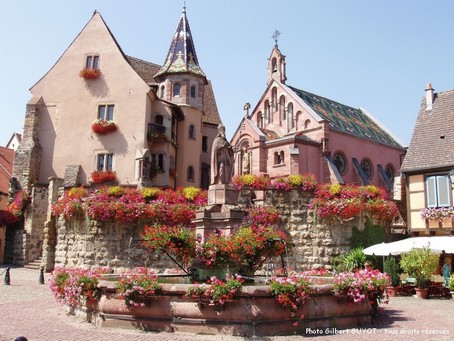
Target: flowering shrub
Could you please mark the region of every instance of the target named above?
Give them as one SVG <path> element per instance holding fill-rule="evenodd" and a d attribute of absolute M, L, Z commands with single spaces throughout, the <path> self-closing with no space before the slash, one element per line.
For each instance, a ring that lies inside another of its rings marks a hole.
<path fill-rule="evenodd" d="M 13 214 L 14 216 L 19 217 L 23 214 L 25 210 L 27 205 L 31 202 L 31 197 L 26 191 L 22 190 L 17 193 L 16 194 L 12 203 L 11 203 L 7 206 L 6 210 Z"/>
<path fill-rule="evenodd" d="M 200 195 L 201 191 L 200 188 L 192 187 L 186 187 L 182 189 L 183 196 L 188 200 L 193 201 L 196 197 Z"/>
<path fill-rule="evenodd" d="M 441 222 L 446 219 L 449 219 L 454 220 L 454 207 L 441 207 L 439 208 L 433 207 L 431 208 L 425 208 L 420 211 L 421 218 L 424 219 L 433 220 Z"/>
<path fill-rule="evenodd" d="M 114 121 L 110 120 L 108 120 L 96 119 L 92 124 L 91 128 L 94 133 L 101 135 L 106 135 L 106 134 L 114 132 L 118 130 L 118 127 Z"/>
<path fill-rule="evenodd" d="M 280 215 L 277 210 L 273 207 L 256 206 L 252 206 L 247 209 L 247 214 L 243 221 L 246 225 L 277 225 L 281 223 Z"/>
<path fill-rule="evenodd" d="M 290 277 L 273 277 L 270 284 L 271 292 L 277 297 L 278 303 L 284 308 L 291 310 L 291 316 L 294 317 L 298 309 L 301 308 L 304 303 L 310 296 L 310 281 L 305 274 L 296 274 Z M 304 319 L 304 315 L 300 315 L 300 319 Z"/>
<path fill-rule="evenodd" d="M 144 199 L 148 201 L 152 200 L 157 198 L 158 195 L 161 190 L 158 188 L 153 187 L 149 188 L 142 188 L 141 192 Z"/>
<path fill-rule="evenodd" d="M 74 306 L 82 303 L 83 300 L 88 301 L 93 301 L 99 299 L 100 295 L 100 292 L 97 286 L 99 282 L 99 278 L 101 274 L 110 272 L 110 268 L 100 268 L 92 270 L 89 270 L 77 268 L 55 268 L 49 280 L 50 284 L 50 288 L 57 300 L 67 305 Z"/>
<path fill-rule="evenodd" d="M 267 176 L 263 175 L 247 174 L 242 175 L 233 176 L 232 183 L 238 190 L 245 189 L 268 190 L 285 190 L 300 189 L 306 191 L 311 191 L 315 190 L 317 183 L 314 175 L 309 174 L 301 175 L 292 175 L 271 179 Z"/>
<path fill-rule="evenodd" d="M 89 68 L 83 68 L 85 69 L 81 70 L 79 74 L 80 76 L 81 77 L 85 79 L 96 79 L 100 77 L 101 72 L 99 69 Z"/>
<path fill-rule="evenodd" d="M 114 181 L 116 178 L 116 173 L 112 171 L 95 171 L 91 173 L 91 175 L 92 181 L 95 183 L 103 183 L 109 181 Z"/>
<path fill-rule="evenodd" d="M 369 293 L 374 292 L 378 293 L 378 297 L 379 299 L 383 298 L 384 288 L 390 285 L 390 279 L 388 275 L 380 272 L 379 270 L 374 270 L 370 271 L 366 270 L 361 270 L 354 273 L 347 272 L 339 273 L 334 276 L 334 290 L 337 295 L 345 295 L 356 303 L 361 302 L 365 299 L 367 299 Z"/>
<path fill-rule="evenodd" d="M 147 268 L 142 267 L 133 269 L 121 274 L 119 279 L 116 285 L 117 293 L 120 298 L 124 299 L 125 303 L 128 308 L 141 306 L 145 306 L 149 301 L 145 298 L 162 293 L 162 287 L 157 281 L 157 276 L 150 272 Z"/>
<path fill-rule="evenodd" d="M 9 211 L 5 210 L 0 210 L 0 226 L 14 224 L 20 221 L 19 220 L 14 214 Z"/>
<path fill-rule="evenodd" d="M 191 298 L 196 298 L 201 299 L 205 297 L 206 297 L 206 293 L 208 289 L 209 285 L 206 283 L 198 283 L 196 282 L 188 288 L 185 294 L 186 297 Z"/>
<path fill-rule="evenodd" d="M 209 286 L 204 294 L 210 299 L 211 304 L 215 305 L 216 309 L 220 311 L 226 302 L 232 300 L 241 293 L 242 283 L 245 281 L 238 275 L 234 276 L 227 276 L 226 281 L 220 280 L 213 276 L 207 283 Z"/>
<path fill-rule="evenodd" d="M 195 234 L 194 229 L 181 226 L 156 225 L 154 226 L 146 226 L 142 236 L 144 240 L 143 245 L 151 252 L 160 252 L 165 253 L 174 258 L 180 262 L 189 263 L 195 257 Z"/>
<path fill-rule="evenodd" d="M 344 220 L 348 220 L 360 215 L 363 211 L 373 217 L 385 220 L 391 220 L 397 213 L 397 207 L 394 202 L 387 200 L 387 195 L 385 190 L 372 185 L 364 186 L 332 184 L 320 184 L 315 191 L 315 197 L 311 203 L 311 208 L 316 210 L 317 216 L 321 218 L 327 218 L 338 217 Z"/>
<path fill-rule="evenodd" d="M 65 220 L 69 221 L 72 219 L 79 220 L 85 217 L 84 204 L 84 197 L 82 196 L 80 197 L 76 195 L 72 195 L 70 190 L 69 192 L 65 192 L 63 196 L 58 199 L 52 206 L 51 209 L 52 215 L 57 217 L 63 215 Z"/>

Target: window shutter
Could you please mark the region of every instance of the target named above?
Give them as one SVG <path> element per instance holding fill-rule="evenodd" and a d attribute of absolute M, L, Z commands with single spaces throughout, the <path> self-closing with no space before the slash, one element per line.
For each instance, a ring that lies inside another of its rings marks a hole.
<path fill-rule="evenodd" d="M 448 177 L 446 176 L 437 176 L 438 197 L 438 207 L 449 207 L 450 205 L 450 182 Z"/>
<path fill-rule="evenodd" d="M 427 207 L 437 207 L 436 187 L 436 180 L 434 176 L 426 178 L 426 189 L 427 203 Z"/>

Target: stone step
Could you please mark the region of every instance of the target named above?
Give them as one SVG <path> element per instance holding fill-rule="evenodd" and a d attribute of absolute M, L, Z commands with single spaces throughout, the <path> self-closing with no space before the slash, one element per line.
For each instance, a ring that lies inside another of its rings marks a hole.
<path fill-rule="evenodd" d="M 41 257 L 24 265 L 24 267 L 30 269 L 39 270 L 41 265 L 42 259 Z"/>

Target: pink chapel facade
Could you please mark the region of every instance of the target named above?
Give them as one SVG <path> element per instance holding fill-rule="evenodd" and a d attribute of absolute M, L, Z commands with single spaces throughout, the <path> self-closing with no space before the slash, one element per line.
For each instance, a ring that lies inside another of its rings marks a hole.
<path fill-rule="evenodd" d="M 364 109 L 356 109 L 317 95 L 287 85 L 286 66 L 285 57 L 276 45 L 273 49 L 268 61 L 268 73 L 267 86 L 261 98 L 251 111 L 249 103 L 245 104 L 245 114 L 231 140 L 236 150 L 235 174 L 258 173 L 268 174 L 271 178 L 293 174 L 314 174 L 319 182 L 366 185 L 370 184 L 380 186 L 392 193 L 394 178 L 399 175 L 400 167 L 406 151 L 400 142 L 369 113 Z"/>

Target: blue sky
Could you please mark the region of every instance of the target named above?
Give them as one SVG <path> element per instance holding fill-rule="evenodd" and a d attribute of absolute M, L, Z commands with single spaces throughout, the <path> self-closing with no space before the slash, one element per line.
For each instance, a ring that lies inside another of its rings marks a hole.
<path fill-rule="evenodd" d="M 333 1 L 279 0 L 236 0 L 222 1 L 186 0 L 187 14 L 193 35 L 200 65 L 213 84 L 218 107 L 229 137 L 234 133 L 243 115 L 243 104 L 249 101 L 253 108 L 266 88 L 267 60 L 274 45 L 272 35 L 276 28 L 281 32 L 279 46 L 287 61 L 287 84 L 348 105 L 367 109 L 407 146 L 409 144 L 426 83 L 430 81 L 437 92 L 454 89 L 454 36 L 454 1 L 384 0 L 379 1 L 353 0 Z M 4 67 L 0 81 L 0 145 L 6 145 L 13 132 L 21 132 L 24 120 L 25 106 L 31 95 L 28 89 L 48 71 L 90 19 L 95 8 L 99 11 L 126 54 L 159 64 L 163 64 L 183 6 L 183 0 L 135 0 L 123 1 L 101 0 L 42 0 L 38 1 L 16 0 L 1 0 L 0 5 L 0 64 Z"/>

